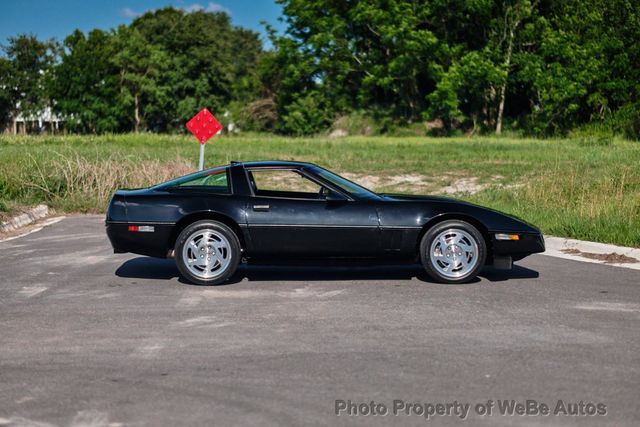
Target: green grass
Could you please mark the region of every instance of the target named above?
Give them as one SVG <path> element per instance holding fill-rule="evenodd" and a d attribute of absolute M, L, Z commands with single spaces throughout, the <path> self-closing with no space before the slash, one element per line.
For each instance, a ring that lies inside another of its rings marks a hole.
<path fill-rule="evenodd" d="M 420 193 L 437 193 L 445 186 L 464 178 L 477 178 L 477 182 L 489 185 L 481 192 L 460 196 L 471 201 L 516 215 L 539 226 L 548 234 L 640 247 L 640 143 L 601 137 L 547 140 L 499 138 L 352 137 L 339 139 L 319 138 L 288 138 L 272 136 L 248 135 L 216 138 L 207 146 L 205 163 L 209 166 L 227 163 L 232 160 L 276 159 L 310 161 L 341 173 L 350 173 L 363 177 L 381 177 L 375 186 L 381 191 L 412 191 Z M 191 170 L 197 163 L 198 145 L 193 137 L 156 135 L 114 135 L 116 136 L 16 137 L 0 136 L 0 214 L 13 206 L 46 203 L 59 211 L 101 212 L 114 188 L 148 185 Z M 420 185 L 414 186 L 391 179 L 402 175 L 415 175 L 424 178 Z"/>

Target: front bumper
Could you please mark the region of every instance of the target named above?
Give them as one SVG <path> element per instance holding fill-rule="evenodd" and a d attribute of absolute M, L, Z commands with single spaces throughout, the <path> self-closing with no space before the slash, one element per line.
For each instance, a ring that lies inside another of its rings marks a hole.
<path fill-rule="evenodd" d="M 540 253 L 545 251 L 545 245 L 542 233 L 531 233 L 513 232 L 509 231 L 504 233 L 515 234 L 519 234 L 519 240 L 498 240 L 494 237 L 496 233 L 502 233 L 504 232 L 495 232 L 491 233 L 492 245 L 492 252 L 495 257 L 500 257 L 509 256 L 515 261 L 519 260 L 529 255 L 536 253 Z"/>

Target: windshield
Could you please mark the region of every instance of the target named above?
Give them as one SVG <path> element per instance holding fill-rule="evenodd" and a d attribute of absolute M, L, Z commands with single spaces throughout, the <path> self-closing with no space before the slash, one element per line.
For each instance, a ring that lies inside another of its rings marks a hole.
<path fill-rule="evenodd" d="M 340 176 L 319 167 L 314 167 L 309 169 L 317 175 L 356 198 L 361 199 L 380 199 L 380 196 L 373 192 Z"/>

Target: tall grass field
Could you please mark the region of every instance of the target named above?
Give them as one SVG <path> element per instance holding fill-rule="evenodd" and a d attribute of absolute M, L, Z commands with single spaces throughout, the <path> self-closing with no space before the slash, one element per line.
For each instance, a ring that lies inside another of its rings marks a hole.
<path fill-rule="evenodd" d="M 309 161 L 340 173 L 377 191 L 451 195 L 515 215 L 542 228 L 545 233 L 561 236 L 640 247 L 640 143 L 608 138 L 577 138 L 546 140 L 499 138 L 353 137 L 331 139 L 326 137 L 304 138 L 247 135 L 214 138 L 206 147 L 206 166 L 216 166 L 235 160 L 241 161 L 271 159 Z M 194 171 L 198 161 L 198 143 L 190 136 L 140 135 L 129 134 L 108 136 L 0 136 L 0 216 L 5 218 L 27 206 L 44 203 L 60 212 L 103 212 L 113 191 L 118 188 L 142 187 Z"/>

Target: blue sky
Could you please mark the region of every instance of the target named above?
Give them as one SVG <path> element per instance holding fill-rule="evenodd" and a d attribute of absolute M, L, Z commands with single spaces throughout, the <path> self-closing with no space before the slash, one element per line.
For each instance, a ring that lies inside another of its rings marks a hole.
<path fill-rule="evenodd" d="M 61 40 L 77 28 L 85 32 L 94 28 L 107 29 L 114 28 L 121 24 L 128 24 L 138 15 L 148 10 L 171 6 L 189 11 L 199 9 L 215 11 L 223 10 L 230 14 L 233 24 L 253 29 L 261 33 L 266 41 L 265 29 L 259 22 L 266 21 L 282 32 L 283 26 L 277 19 L 281 13 L 281 7 L 272 0 L 217 0 L 212 2 L 200 0 L 176 0 L 172 1 L 152 0 L 109 0 L 105 1 L 89 0 L 0 0 L 0 44 L 6 44 L 7 37 L 23 33 L 31 33 L 42 39 L 55 38 Z"/>

